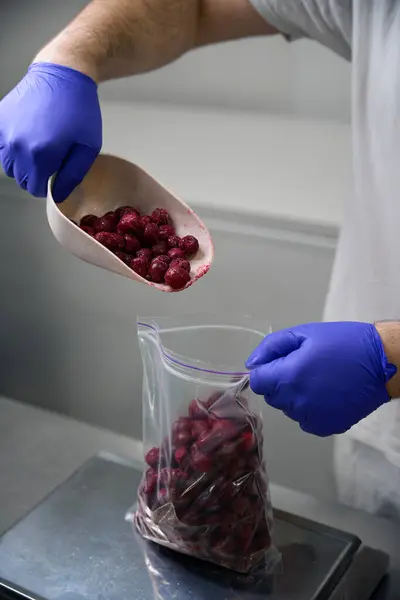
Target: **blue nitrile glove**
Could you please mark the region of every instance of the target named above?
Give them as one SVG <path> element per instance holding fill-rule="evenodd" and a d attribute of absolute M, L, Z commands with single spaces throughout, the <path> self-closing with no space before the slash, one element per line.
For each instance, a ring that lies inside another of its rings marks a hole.
<path fill-rule="evenodd" d="M 53 173 L 58 172 L 53 191 L 54 199 L 59 202 L 65 199 L 82 180 L 100 151 L 102 143 L 102 123 L 96 83 L 89 77 L 80 72 L 70 68 L 50 63 L 33 63 L 22 81 L 0 102 L 0 162 L 6 174 L 10 177 L 14 177 L 22 188 L 27 190 L 34 196 L 45 197 L 47 193 L 47 180 Z"/>
<path fill-rule="evenodd" d="M 390 399 L 385 384 L 396 372 L 396 367 L 388 362 L 381 339 L 375 327 L 371 324 L 350 322 L 306 324 L 268 335 L 248 359 L 247 366 L 251 371 L 250 384 L 254 392 L 264 396 L 267 403 L 273 407 L 281 410 L 290 418 L 298 422 L 304 431 L 320 436 L 327 436 L 345 432 Z"/>

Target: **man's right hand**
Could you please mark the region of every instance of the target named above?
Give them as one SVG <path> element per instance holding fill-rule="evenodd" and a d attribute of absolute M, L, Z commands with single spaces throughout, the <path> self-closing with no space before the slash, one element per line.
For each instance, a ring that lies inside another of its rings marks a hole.
<path fill-rule="evenodd" d="M 58 202 L 63 201 L 83 179 L 100 151 L 102 143 L 102 123 L 96 83 L 89 76 L 70 68 L 50 63 L 35 63 L 30 66 L 27 74 L 15 88 L 0 102 L 0 162 L 6 174 L 16 179 L 19 185 L 35 196 L 45 197 L 47 192 L 47 183 L 50 176 L 57 172 L 53 193 L 54 199 Z"/>

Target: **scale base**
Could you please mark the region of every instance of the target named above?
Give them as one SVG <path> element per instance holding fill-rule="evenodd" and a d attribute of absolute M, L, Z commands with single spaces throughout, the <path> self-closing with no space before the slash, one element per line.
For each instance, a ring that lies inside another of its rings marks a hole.
<path fill-rule="evenodd" d="M 263 580 L 255 580 L 173 552 L 141 539 L 124 519 L 124 515 L 134 500 L 141 475 L 131 464 L 117 457 L 107 455 L 91 459 L 30 513 L 8 531 L 0 540 L 0 600 L 22 599 L 39 600 L 188 600 L 298 600 L 368 600 L 388 569 L 388 556 L 363 546 L 357 538 L 349 534 L 276 510 L 274 535 L 276 543 L 283 556 L 283 573 Z"/>

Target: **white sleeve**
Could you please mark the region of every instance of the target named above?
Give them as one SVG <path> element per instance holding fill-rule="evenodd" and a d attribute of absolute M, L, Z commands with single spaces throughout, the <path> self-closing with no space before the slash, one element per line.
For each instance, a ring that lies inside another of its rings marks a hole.
<path fill-rule="evenodd" d="M 283 33 L 290 41 L 304 37 L 316 40 L 348 60 L 351 60 L 352 16 L 352 6 L 353 0 L 249 0 L 255 8 L 268 23 Z"/>

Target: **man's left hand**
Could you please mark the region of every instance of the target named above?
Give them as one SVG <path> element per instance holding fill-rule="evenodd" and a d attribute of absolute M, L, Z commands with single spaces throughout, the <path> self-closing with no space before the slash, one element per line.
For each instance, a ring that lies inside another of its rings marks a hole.
<path fill-rule="evenodd" d="M 250 385 L 254 392 L 263 396 L 269 405 L 282 411 L 290 418 L 297 422 L 304 431 L 320 436 L 328 436 L 344 432 L 391 399 L 385 385 L 396 372 L 396 367 L 389 362 L 380 335 L 373 324 L 351 322 L 308 324 L 280 331 L 267 336 L 247 361 L 247 367 L 251 370 Z"/>

